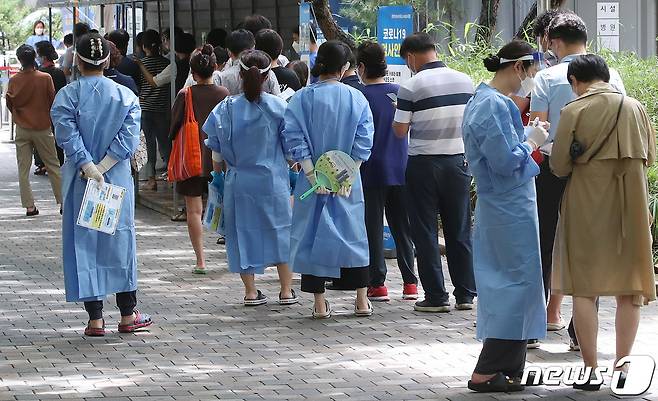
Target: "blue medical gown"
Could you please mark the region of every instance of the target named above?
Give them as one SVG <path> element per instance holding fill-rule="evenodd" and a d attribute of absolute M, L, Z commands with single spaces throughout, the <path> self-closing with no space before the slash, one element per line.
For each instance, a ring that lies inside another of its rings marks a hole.
<path fill-rule="evenodd" d="M 338 196 L 314 194 L 305 200 L 299 200 L 299 196 L 311 188 L 307 178 L 300 178 L 296 185 L 291 240 L 291 262 L 293 271 L 316 276 L 338 278 L 341 268 L 369 266 L 369 252 L 365 226 L 364 199 L 360 174 L 353 184 L 351 195 L 346 198 Z M 291 98 L 285 117 L 285 129 L 286 149 L 297 162 L 310 158 L 315 164 L 321 155 L 328 151 L 339 150 L 349 154 L 355 160 L 365 161 L 369 158 L 373 140 L 374 128 L 372 114 L 367 101 L 361 92 L 344 84 L 320 82 L 300 90 Z"/>
<path fill-rule="evenodd" d="M 512 100 L 485 84 L 481 84 L 466 107 L 463 123 L 463 131 L 466 153 L 477 187 L 477 200 L 473 246 L 474 250 L 474 270 L 478 293 L 477 316 L 477 339 L 489 338 L 515 340 L 536 339 L 544 338 L 546 333 L 545 299 L 542 278 L 536 198 L 534 179 L 540 169 L 531 157 L 531 147 L 523 143 L 526 139 L 519 110 Z"/>
<path fill-rule="evenodd" d="M 250 102 L 242 95 L 228 97 L 213 109 L 203 126 L 203 131 L 209 136 L 205 144 L 215 152 L 220 152 L 229 167 L 226 174 L 224 192 L 224 212 L 226 245 L 229 270 L 234 273 L 251 274 L 262 274 L 267 266 L 289 262 L 291 214 L 288 166 L 283 149 L 282 133 L 284 127 L 283 118 L 287 102 L 276 96 L 263 93 L 259 102 Z"/>
<path fill-rule="evenodd" d="M 52 106 L 51 113 L 57 143 L 65 152 L 66 160 L 62 168 L 63 215 L 62 224 L 63 259 L 66 295 L 66 300 L 70 302 L 100 300 L 110 294 L 135 290 L 137 285 L 136 241 L 134 223 L 134 186 L 131 174 L 130 158 L 140 143 L 140 118 L 141 112 L 138 100 L 132 91 L 102 76 L 94 77 L 82 77 L 59 91 Z M 99 163 L 107 154 L 119 162 L 104 175 L 106 182 L 122 187 L 127 190 L 123 203 L 119 221 L 115 234 L 111 235 L 81 227 L 76 224 L 86 186 L 87 180 L 80 177 L 81 166 L 88 162 Z"/>

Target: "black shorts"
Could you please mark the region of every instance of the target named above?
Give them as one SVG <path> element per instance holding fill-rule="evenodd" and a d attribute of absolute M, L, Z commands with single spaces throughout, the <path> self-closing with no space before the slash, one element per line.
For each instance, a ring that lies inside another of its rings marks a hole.
<path fill-rule="evenodd" d="M 180 195 L 192 197 L 197 197 L 202 196 L 208 192 L 209 178 L 204 176 L 198 176 L 196 177 L 192 177 L 186 180 L 177 182 L 176 185 L 176 190 Z"/>

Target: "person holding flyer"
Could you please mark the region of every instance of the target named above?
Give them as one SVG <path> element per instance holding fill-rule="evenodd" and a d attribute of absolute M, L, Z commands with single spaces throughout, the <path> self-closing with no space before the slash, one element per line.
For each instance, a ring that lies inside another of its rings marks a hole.
<path fill-rule="evenodd" d="M 110 294 L 115 294 L 121 317 L 118 332 L 129 333 L 152 324 L 151 317 L 136 310 L 137 268 L 134 216 L 134 186 L 131 172 L 130 159 L 140 143 L 140 108 L 138 100 L 132 91 L 103 76 L 103 70 L 109 60 L 110 48 L 106 40 L 96 33 L 82 35 L 77 44 L 77 61 L 82 77 L 61 90 L 56 97 L 51 112 L 57 144 L 64 149 L 66 160 L 62 168 L 63 216 L 62 225 L 63 261 L 66 297 L 67 302 L 83 302 L 90 319 L 84 333 L 88 336 L 102 336 L 106 333 L 103 317 L 103 299 Z M 89 180 L 95 180 L 99 184 L 107 183 L 126 189 L 114 235 L 82 227 L 76 224 Z"/>
<path fill-rule="evenodd" d="M 240 274 L 245 287 L 244 306 L 265 305 L 268 299 L 255 285 L 255 274 L 263 274 L 267 267 L 277 265 L 281 287 L 278 302 L 281 306 L 298 303 L 298 299 L 292 287 L 292 274 L 288 265 L 290 245 L 291 212 L 288 167 L 282 145 L 283 118 L 287 103 L 277 96 L 263 92 L 263 84 L 268 78 L 271 68 L 271 58 L 260 50 L 246 50 L 240 56 L 238 66 L 244 89 L 243 93 L 224 100 L 212 110 L 202 129 L 209 136 L 205 144 L 211 149 L 215 173 L 221 171 L 221 162 L 225 161 L 227 168 L 224 189 L 224 230 L 229 271 Z"/>
<path fill-rule="evenodd" d="M 313 319 L 331 318 L 332 310 L 325 298 L 325 282 L 327 278 L 341 279 L 341 284 L 352 290 L 356 290 L 355 315 L 360 316 L 370 316 L 373 312 L 372 306 L 367 297 L 369 252 L 365 222 L 364 199 L 360 176 L 357 172 L 351 186 L 341 186 L 339 191 L 328 192 L 326 175 L 317 174 L 321 169 L 325 153 L 332 151 L 342 151 L 358 169 L 362 162 L 369 159 L 373 142 L 374 129 L 373 118 L 368 102 L 361 92 L 339 82 L 349 67 L 350 48 L 340 41 L 327 41 L 320 46 L 316 63 L 311 72 L 319 81 L 297 92 L 291 99 L 285 114 L 285 149 L 303 168 L 306 178 L 299 181 L 296 186 L 291 239 L 291 263 L 295 272 L 302 273 L 301 290 L 314 295 Z M 307 199 L 308 190 L 317 187 L 318 183 L 323 184 Z"/>

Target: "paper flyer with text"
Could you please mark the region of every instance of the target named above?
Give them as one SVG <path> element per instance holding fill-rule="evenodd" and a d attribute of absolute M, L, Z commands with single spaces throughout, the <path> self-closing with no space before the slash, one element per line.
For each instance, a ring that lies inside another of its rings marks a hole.
<path fill-rule="evenodd" d="M 126 192 L 125 188 L 106 183 L 101 184 L 94 180 L 88 180 L 80 211 L 77 222 L 80 226 L 112 235 L 114 235 L 119 219 L 123 200 Z"/>

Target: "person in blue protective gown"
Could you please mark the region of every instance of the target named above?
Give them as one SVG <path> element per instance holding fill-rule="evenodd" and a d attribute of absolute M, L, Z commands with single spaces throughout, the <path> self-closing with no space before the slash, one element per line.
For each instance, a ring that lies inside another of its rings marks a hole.
<path fill-rule="evenodd" d="M 329 151 L 338 150 L 350 155 L 358 166 L 369 158 L 373 140 L 374 130 L 373 119 L 368 102 L 361 92 L 339 82 L 349 66 L 350 49 L 343 42 L 327 41 L 320 46 L 315 64 L 311 72 L 319 81 L 301 90 L 291 97 L 285 116 L 285 147 L 295 162 L 300 162 L 306 177 L 298 181 L 295 190 L 296 199 L 293 210 L 291 242 L 291 263 L 294 271 L 302 274 L 301 290 L 315 295 L 313 318 L 331 317 L 331 308 L 324 295 L 327 278 L 341 278 L 341 285 L 357 291 L 355 310 L 356 316 L 370 316 L 373 308 L 367 298 L 369 251 L 365 223 L 364 198 L 360 175 L 357 176 L 351 187 L 343 187 L 339 193 L 331 194 L 322 186 L 306 200 L 299 200 L 299 196 L 316 184 L 314 165 L 320 156 Z"/>
<path fill-rule="evenodd" d="M 134 217 L 134 186 L 131 174 L 130 158 L 139 145 L 140 119 L 140 109 L 137 97 L 128 89 L 103 76 L 103 71 L 110 54 L 110 47 L 99 34 L 91 33 L 82 36 L 77 43 L 77 63 L 82 74 L 80 79 L 64 88 L 57 94 L 51 112 L 57 144 L 65 151 L 66 160 L 62 168 L 63 215 L 62 228 L 63 258 L 66 298 L 68 302 L 83 301 L 89 316 L 89 322 L 84 334 L 92 336 L 104 336 L 103 299 L 110 294 L 115 294 L 121 317 L 118 329 L 122 332 L 132 332 L 152 323 L 151 317 L 136 310 L 137 269 Z M 88 180 L 110 183 L 126 189 L 116 233 L 111 235 L 76 225 Z"/>
<path fill-rule="evenodd" d="M 240 74 L 243 81 L 244 93 L 227 98 L 217 105 L 209 115 L 202 129 L 208 136 L 206 143 L 211 150 L 215 172 L 221 170 L 220 164 L 223 160 L 227 166 L 224 190 L 224 212 L 226 246 L 229 271 L 240 274 L 245 287 L 244 305 L 249 306 L 264 305 L 268 299 L 255 285 L 255 274 L 263 274 L 266 267 L 277 265 L 280 281 L 279 304 L 288 305 L 297 303 L 298 299 L 292 288 L 292 274 L 289 267 L 291 215 L 288 166 L 283 149 L 282 133 L 284 126 L 283 119 L 287 103 L 277 96 L 262 92 L 262 87 L 270 71 L 271 59 L 263 51 L 249 50 L 243 52 L 239 60 Z"/>
<path fill-rule="evenodd" d="M 477 338 L 483 341 L 483 348 L 468 387 L 477 392 L 505 392 L 523 390 L 520 380 L 524 369 L 528 339 L 544 338 L 546 331 L 545 297 L 543 289 L 537 211 L 534 178 L 539 172 L 538 166 L 532 158 L 531 153 L 546 142 L 548 134 L 544 125 L 536 123 L 524 129 L 519 109 L 510 97 L 513 93 L 525 98 L 532 88 L 533 76 L 537 70 L 533 57 L 533 48 L 524 41 L 513 41 L 502 48 L 497 54 L 484 60 L 485 67 L 496 75 L 489 84 L 481 84 L 466 107 L 463 123 L 466 156 L 475 178 L 477 198 L 473 244 L 475 277 L 479 299 L 477 305 Z"/>
<path fill-rule="evenodd" d="M 39 20 L 34 23 L 33 28 L 33 34 L 27 38 L 25 44 L 32 46 L 36 50 L 36 44 L 42 41 L 50 42 L 49 35 L 46 34 L 45 27 L 45 22 Z M 56 40 L 52 40 L 53 46 L 57 47 L 58 44 Z"/>

